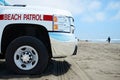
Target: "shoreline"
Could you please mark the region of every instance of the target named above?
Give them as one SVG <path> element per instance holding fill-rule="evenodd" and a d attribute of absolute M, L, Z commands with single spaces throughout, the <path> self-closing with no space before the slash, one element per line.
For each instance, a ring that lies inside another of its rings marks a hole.
<path fill-rule="evenodd" d="M 106 43 L 107 44 L 108 43 L 109 44 L 107 41 L 95 40 L 80 40 L 77 42 L 83 42 L 96 43 Z M 116 41 L 111 40 L 110 44 L 116 44 L 120 44 L 120 40 Z"/>

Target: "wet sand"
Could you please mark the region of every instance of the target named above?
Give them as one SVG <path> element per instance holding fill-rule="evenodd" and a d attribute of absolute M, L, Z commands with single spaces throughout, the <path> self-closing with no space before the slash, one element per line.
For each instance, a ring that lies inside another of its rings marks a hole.
<path fill-rule="evenodd" d="M 79 42 L 78 45 L 78 52 L 76 56 L 71 56 L 64 58 L 53 58 L 51 62 L 47 68 L 42 74 L 38 75 L 20 75 L 14 74 L 7 69 L 5 63 L 5 61 L 1 59 L 0 62 L 0 80 L 120 80 L 120 44 L 115 44 L 99 43 L 81 42 Z"/>

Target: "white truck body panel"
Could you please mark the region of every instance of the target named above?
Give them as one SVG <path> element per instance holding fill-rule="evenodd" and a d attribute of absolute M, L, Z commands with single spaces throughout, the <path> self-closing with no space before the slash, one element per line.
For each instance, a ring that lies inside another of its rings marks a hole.
<path fill-rule="evenodd" d="M 71 13 L 67 11 L 63 10 L 56 9 L 44 7 L 40 7 L 36 6 L 38 7 L 28 6 L 24 7 L 8 6 L 1 6 L 0 4 L 0 15 L 8 14 L 12 15 L 13 14 L 21 15 L 22 17 L 21 19 L 14 20 L 10 19 L 12 20 L 0 20 L 0 37 L 2 40 L 2 35 L 5 27 L 10 24 L 24 23 L 29 24 L 35 24 L 45 26 L 48 31 L 53 31 L 53 21 L 36 20 L 27 20 L 23 19 L 23 16 L 25 14 L 37 14 L 41 15 L 41 19 L 43 19 L 43 16 L 46 15 L 50 15 L 55 16 L 53 15 L 72 17 Z M 52 37 L 50 33 L 49 35 L 50 37 L 50 41 L 51 43 L 53 56 L 59 56 L 72 55 L 73 51 L 74 53 L 74 48 L 76 44 L 76 40 L 75 39 L 74 34 L 70 33 L 64 33 L 61 35 L 69 35 L 69 37 L 73 36 L 72 37 L 71 39 L 66 41 L 62 40 L 57 40 L 57 38 Z M 1 45 L 0 47 L 0 54 L 1 52 Z M 1 44 L 1 39 L 0 41 L 0 46 Z M 56 33 L 51 34 L 53 35 Z"/>

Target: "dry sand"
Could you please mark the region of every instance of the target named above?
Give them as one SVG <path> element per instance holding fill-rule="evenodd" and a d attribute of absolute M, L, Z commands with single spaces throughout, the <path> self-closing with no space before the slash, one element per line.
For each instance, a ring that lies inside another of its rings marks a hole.
<path fill-rule="evenodd" d="M 56 58 L 52 59 L 52 60 L 48 67 L 43 74 L 37 75 L 20 75 L 14 74 L 7 70 L 4 60 L 0 60 L 0 79 L 8 80 L 120 80 L 120 44 L 115 44 L 99 43 L 81 42 L 79 42 L 78 45 L 79 46 L 78 50 L 78 54 L 75 56 L 71 56 L 64 58 Z"/>

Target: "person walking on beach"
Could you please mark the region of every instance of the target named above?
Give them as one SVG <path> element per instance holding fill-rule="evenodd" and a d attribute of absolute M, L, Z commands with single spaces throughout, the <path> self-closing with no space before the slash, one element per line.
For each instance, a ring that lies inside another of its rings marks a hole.
<path fill-rule="evenodd" d="M 109 44 L 111 42 L 111 38 L 109 36 L 107 40 L 108 42 Z"/>

